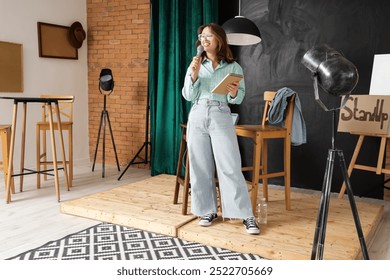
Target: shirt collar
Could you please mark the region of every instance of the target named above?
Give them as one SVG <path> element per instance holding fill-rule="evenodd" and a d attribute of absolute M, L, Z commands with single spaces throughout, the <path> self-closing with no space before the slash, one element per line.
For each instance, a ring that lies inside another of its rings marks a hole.
<path fill-rule="evenodd" d="M 204 62 L 203 60 L 202 64 L 207 65 L 210 67 L 212 67 L 212 61 L 206 57 L 205 56 Z M 215 69 L 217 69 L 224 66 L 227 62 L 225 60 L 221 60 L 218 67 Z"/>

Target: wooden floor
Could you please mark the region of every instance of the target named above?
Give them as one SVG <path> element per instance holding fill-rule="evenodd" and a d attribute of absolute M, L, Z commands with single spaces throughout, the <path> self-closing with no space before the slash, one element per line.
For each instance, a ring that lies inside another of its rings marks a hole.
<path fill-rule="evenodd" d="M 8 258 L 51 241 L 100 223 L 99 220 L 61 213 L 59 208 L 66 204 L 69 205 L 78 199 L 102 194 L 118 187 L 129 186 L 136 182 L 139 189 L 140 182 L 151 179 L 149 170 L 130 168 L 119 182 L 117 179 L 120 174 L 115 167 L 106 166 L 106 176 L 102 179 L 100 169 L 92 173 L 90 164 L 76 164 L 75 171 L 74 186 L 70 192 L 65 191 L 64 182 L 61 182 L 61 203 L 57 203 L 52 181 L 45 182 L 41 190 L 35 190 L 35 176 L 25 176 L 25 192 L 13 195 L 11 204 L 5 204 L 5 192 L 2 186 L 3 178 L 0 174 L 0 259 Z M 175 222 L 177 234 L 180 238 L 197 241 L 216 246 L 233 248 L 238 251 L 246 251 L 251 247 L 262 247 L 261 255 L 273 259 L 308 259 L 310 253 L 320 192 L 293 189 L 293 210 L 286 213 L 283 209 L 278 187 L 270 191 L 271 199 L 270 205 L 269 224 L 261 228 L 262 232 L 259 236 L 251 236 L 245 233 L 240 221 L 220 220 L 207 229 L 198 227 L 197 220 L 190 216 L 184 218 L 184 225 L 180 225 L 181 221 Z M 390 260 L 390 241 L 388 237 L 390 230 L 390 203 L 380 200 L 356 198 L 359 209 L 359 213 L 365 233 L 370 259 L 383 260 Z M 354 226 L 347 199 L 340 200 L 332 197 L 329 218 L 324 257 L 338 259 L 356 255 L 354 247 L 359 247 Z M 172 217 L 180 212 L 181 205 L 171 205 L 172 197 L 168 188 L 164 191 L 156 188 L 154 194 L 163 197 L 165 192 L 166 202 L 159 199 L 149 207 L 151 211 L 164 209 L 162 217 Z M 384 206 L 383 217 L 375 234 L 375 215 L 380 215 L 380 205 Z M 153 196 L 148 196 L 152 187 L 157 182 L 149 183 L 149 192 L 145 194 L 144 201 L 151 201 Z M 346 243 L 347 253 L 334 249 Z M 134 226 L 140 228 L 143 223 L 136 221 Z M 218 237 L 230 235 L 230 240 L 225 240 Z M 285 249 L 290 245 L 296 249 L 290 250 Z M 135 209 L 127 209 L 130 218 L 131 212 Z M 164 184 L 173 178 L 168 176 Z M 133 199 L 133 204 L 136 196 L 127 196 Z M 106 216 L 112 220 L 115 216 Z M 313 199 L 312 203 L 305 202 Z M 366 203 L 370 206 L 366 210 Z"/>

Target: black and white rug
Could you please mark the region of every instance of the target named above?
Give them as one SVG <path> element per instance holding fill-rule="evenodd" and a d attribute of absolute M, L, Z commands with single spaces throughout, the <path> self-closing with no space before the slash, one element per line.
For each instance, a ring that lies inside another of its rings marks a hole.
<path fill-rule="evenodd" d="M 180 239 L 148 232 L 138 229 L 125 227 L 108 223 L 102 223 L 97 225 L 55 241 L 51 241 L 37 248 L 8 259 L 13 260 L 75 260 L 79 259 L 90 260 L 168 260 L 172 259 L 187 260 L 199 260 L 203 259 L 220 260 L 252 260 L 261 259 L 261 257 L 256 255 L 239 253 L 219 248 L 207 246 L 197 243 L 188 242 Z"/>

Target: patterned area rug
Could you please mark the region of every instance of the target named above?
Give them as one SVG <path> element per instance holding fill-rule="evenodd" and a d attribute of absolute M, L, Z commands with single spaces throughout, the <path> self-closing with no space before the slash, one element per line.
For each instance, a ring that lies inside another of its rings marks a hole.
<path fill-rule="evenodd" d="M 220 260 L 252 260 L 261 259 L 261 257 L 253 254 L 244 254 L 222 249 L 189 242 L 176 238 L 156 234 L 137 229 L 125 227 L 108 223 L 102 223 L 97 225 L 55 241 L 51 241 L 42 246 L 8 259 L 13 260 L 75 260 L 79 259 L 90 260 L 165 260 L 173 259 L 186 260 L 199 260 L 203 259 Z"/>

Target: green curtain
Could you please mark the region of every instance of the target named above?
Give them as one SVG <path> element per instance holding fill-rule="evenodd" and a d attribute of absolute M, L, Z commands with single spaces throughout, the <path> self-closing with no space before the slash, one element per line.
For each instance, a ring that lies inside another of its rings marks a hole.
<path fill-rule="evenodd" d="M 181 136 L 181 130 L 180 123 L 186 123 L 190 104 L 182 98 L 181 91 L 183 85 L 185 72 L 192 58 L 196 52 L 195 45 L 197 38 L 197 28 L 204 23 L 218 22 L 218 0 L 151 0 L 151 21 L 149 63 L 149 88 L 150 122 L 151 162 L 151 175 L 166 174 L 176 174 L 178 154 Z"/>

